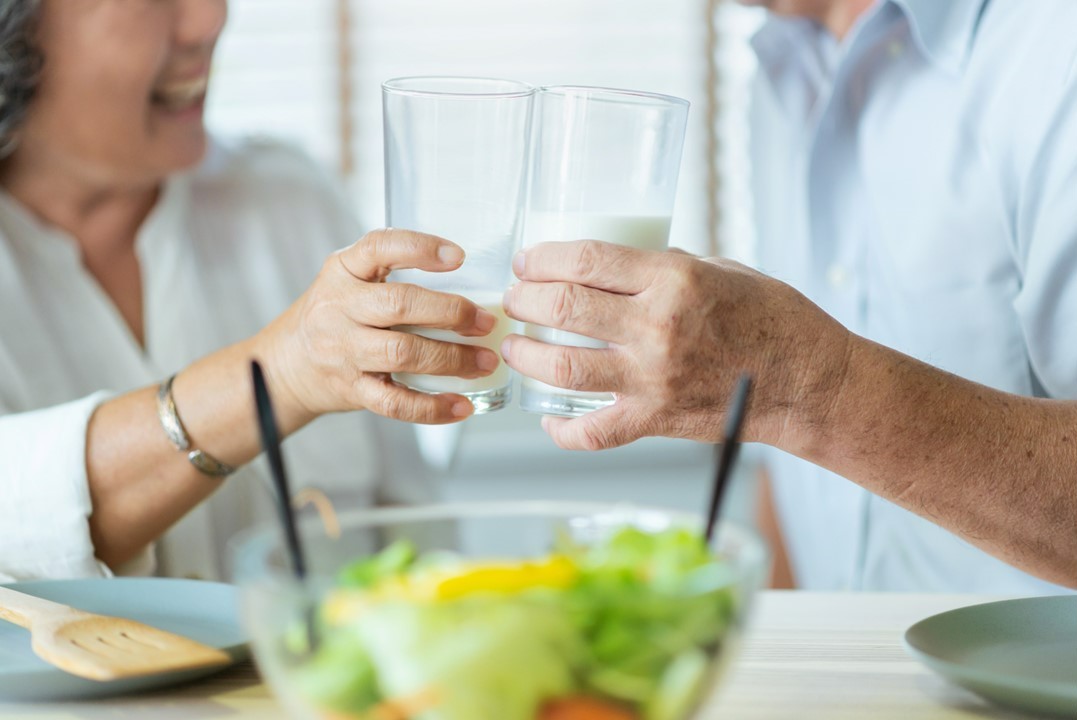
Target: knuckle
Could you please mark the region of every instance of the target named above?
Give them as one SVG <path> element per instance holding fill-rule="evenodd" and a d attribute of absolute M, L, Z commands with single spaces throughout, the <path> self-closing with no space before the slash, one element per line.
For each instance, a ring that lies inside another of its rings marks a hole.
<path fill-rule="evenodd" d="M 562 346 L 557 349 L 554 356 L 553 373 L 554 384 L 558 387 L 567 389 L 582 390 L 586 384 L 579 365 L 575 358 L 576 349 L 568 346 Z"/>
<path fill-rule="evenodd" d="M 439 343 L 434 346 L 429 358 L 429 366 L 424 369 L 431 374 L 446 374 L 460 376 L 472 371 L 475 365 L 469 358 L 469 349 L 459 345 L 450 343 Z"/>
<path fill-rule="evenodd" d="M 473 324 L 477 315 L 477 310 L 473 303 L 462 297 L 458 296 L 454 296 L 450 299 L 447 311 L 448 319 L 456 326 L 462 326 Z"/>
<path fill-rule="evenodd" d="M 450 344 L 448 348 L 447 362 L 451 364 L 451 370 L 457 374 L 462 374 L 470 376 L 477 376 L 480 372 L 478 362 L 478 358 L 480 350 L 478 347 L 455 344 Z"/>
<path fill-rule="evenodd" d="M 382 255 L 387 233 L 387 231 L 381 230 L 375 230 L 367 233 L 357 242 L 359 255 L 365 260 L 370 261 L 375 261 Z"/>
<path fill-rule="evenodd" d="M 582 279 L 592 278 L 599 269 L 600 262 L 599 257 L 601 250 L 601 246 L 597 241 L 591 240 L 583 240 L 578 243 L 577 250 L 574 262 L 576 276 Z"/>
<path fill-rule="evenodd" d="M 417 354 L 416 342 L 413 336 L 403 333 L 393 333 L 385 342 L 383 349 L 387 368 L 393 371 L 408 369 L 414 360 Z"/>
<path fill-rule="evenodd" d="M 606 449 L 609 445 L 609 441 L 601 430 L 594 423 L 585 418 L 580 427 L 579 432 L 580 445 L 586 450 L 591 451 L 596 451 Z"/>
<path fill-rule="evenodd" d="M 412 313 L 416 301 L 417 287 L 401 283 L 389 283 L 385 285 L 382 295 L 383 310 L 388 319 L 393 323 L 404 322 Z"/>
<path fill-rule="evenodd" d="M 422 253 L 423 249 L 429 249 L 427 245 L 424 241 L 425 237 L 404 229 L 394 228 L 388 228 L 385 233 L 386 243 L 397 249 L 398 251 L 410 256 L 416 256 Z"/>
<path fill-rule="evenodd" d="M 694 287 L 698 285 L 700 277 L 700 270 L 696 263 L 679 256 L 668 256 L 666 259 L 669 282 L 673 287 L 679 288 Z"/>
<path fill-rule="evenodd" d="M 441 404 L 438 399 L 432 396 L 423 396 L 415 400 L 411 407 L 411 417 L 409 418 L 411 422 L 422 424 L 439 424 L 445 422 L 445 417 L 449 413 L 443 413 Z"/>
<path fill-rule="evenodd" d="M 406 403 L 405 398 L 402 393 L 388 391 L 383 393 L 379 401 L 379 406 L 381 413 L 387 417 L 394 418 L 399 418 L 403 417 L 406 410 Z"/>
<path fill-rule="evenodd" d="M 564 326 L 572 319 L 574 312 L 574 308 L 579 299 L 579 294 L 576 286 L 569 284 L 559 284 L 554 290 L 551 308 L 552 317 L 557 326 Z"/>

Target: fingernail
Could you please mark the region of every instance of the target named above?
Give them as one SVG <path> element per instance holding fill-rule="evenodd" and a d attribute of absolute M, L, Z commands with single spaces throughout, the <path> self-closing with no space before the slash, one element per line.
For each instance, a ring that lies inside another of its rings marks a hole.
<path fill-rule="evenodd" d="M 514 272 L 518 277 L 523 278 L 523 275 L 525 268 L 526 261 L 525 256 L 525 251 L 521 250 L 515 254 L 512 265 Z"/>
<path fill-rule="evenodd" d="M 502 302 L 502 307 L 507 311 L 511 308 L 511 300 L 513 292 L 515 285 L 507 289 L 503 295 Z"/>
<path fill-rule="evenodd" d="M 497 322 L 497 318 L 491 313 L 484 309 L 480 308 L 477 313 L 475 321 L 475 326 L 477 330 L 484 333 L 488 333 L 493 329 Z"/>
<path fill-rule="evenodd" d="M 478 353 L 477 364 L 480 370 L 487 371 L 493 371 L 498 367 L 500 360 L 494 352 L 487 350 L 483 350 Z"/>
<path fill-rule="evenodd" d="M 453 266 L 458 265 L 464 260 L 464 253 L 462 249 L 457 246 L 448 244 L 443 244 L 438 250 L 438 258 L 444 264 Z"/>
<path fill-rule="evenodd" d="M 465 400 L 463 400 L 455 403 L 452 407 L 451 411 L 454 417 L 462 418 L 470 416 L 473 411 L 473 407 L 471 403 Z"/>
<path fill-rule="evenodd" d="M 509 362 L 512 343 L 512 341 L 507 339 L 502 342 L 500 347 L 500 351 L 502 358 Z"/>

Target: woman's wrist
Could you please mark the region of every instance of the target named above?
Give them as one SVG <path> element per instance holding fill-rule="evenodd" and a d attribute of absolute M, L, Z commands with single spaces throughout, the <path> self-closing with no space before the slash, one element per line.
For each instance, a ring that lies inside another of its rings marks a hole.
<path fill-rule="evenodd" d="M 272 325 L 241 345 L 245 351 L 244 372 L 250 385 L 250 361 L 258 360 L 263 369 L 280 432 L 286 436 L 296 431 L 326 412 L 313 407 L 303 400 L 302 383 L 287 350 L 273 331 Z"/>

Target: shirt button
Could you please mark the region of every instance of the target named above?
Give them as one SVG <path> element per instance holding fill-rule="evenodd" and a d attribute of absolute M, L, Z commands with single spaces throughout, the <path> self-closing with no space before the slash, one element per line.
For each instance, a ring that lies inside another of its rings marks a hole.
<path fill-rule="evenodd" d="M 828 269 L 826 273 L 826 280 L 830 287 L 835 290 L 841 290 L 848 286 L 849 282 L 849 274 L 844 266 L 837 264 L 833 264 Z"/>
<path fill-rule="evenodd" d="M 905 48 L 904 44 L 900 41 L 893 41 L 888 44 L 887 49 L 891 58 L 897 58 L 902 54 Z"/>

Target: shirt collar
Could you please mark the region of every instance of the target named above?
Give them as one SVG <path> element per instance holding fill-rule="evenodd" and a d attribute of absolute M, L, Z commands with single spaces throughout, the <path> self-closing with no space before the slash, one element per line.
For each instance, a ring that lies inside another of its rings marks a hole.
<path fill-rule="evenodd" d="M 776 98 L 791 115 L 798 116 L 807 112 L 828 85 L 840 53 L 836 40 L 815 23 L 804 18 L 770 15 L 766 22 L 752 38 L 751 43 L 759 62 L 760 70 L 773 90 Z"/>
<path fill-rule="evenodd" d="M 877 7 L 867 12 L 874 15 L 886 4 L 898 7 L 908 19 L 914 39 L 928 59 L 948 72 L 959 73 L 963 69 L 971 50 L 980 19 L 989 0 L 880 0 Z M 802 61 L 808 45 L 813 42 L 818 43 L 820 34 L 826 34 L 813 23 L 803 18 L 791 18 L 771 15 L 752 39 L 752 45 L 765 72 L 773 78 L 789 70 L 790 65 Z"/>
<path fill-rule="evenodd" d="M 924 53 L 933 63 L 954 74 L 960 73 L 967 62 L 980 21 L 989 0 L 889 0 L 904 11 L 909 21 L 914 38 Z"/>

